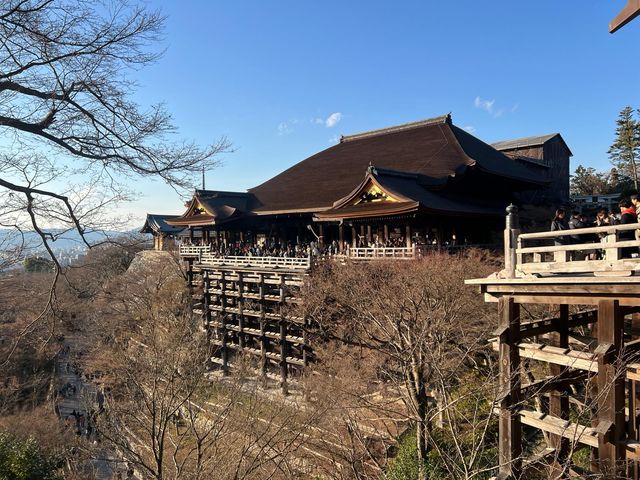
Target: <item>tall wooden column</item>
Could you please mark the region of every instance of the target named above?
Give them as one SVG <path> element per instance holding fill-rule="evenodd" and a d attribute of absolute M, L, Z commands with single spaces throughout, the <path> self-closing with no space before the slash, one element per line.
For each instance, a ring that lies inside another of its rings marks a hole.
<path fill-rule="evenodd" d="M 357 236 L 357 232 L 355 226 L 352 226 L 351 230 L 352 232 L 352 248 L 356 248 L 358 246 L 357 241 L 358 237 Z"/>
<path fill-rule="evenodd" d="M 287 326 L 285 320 L 281 319 L 280 322 L 280 363 L 281 385 L 282 392 L 284 395 L 288 395 L 287 373 L 287 351 L 288 349 L 286 337 L 287 335 Z"/>
<path fill-rule="evenodd" d="M 549 478 L 553 480 L 559 479 L 566 474 L 565 464 L 568 459 L 570 445 L 568 439 L 556 434 L 549 434 L 549 439 L 550 447 L 556 450 L 554 457 L 550 466 Z M 549 345 L 558 347 L 568 348 L 569 343 L 568 332 L 569 306 L 563 303 L 560 307 L 559 317 L 556 320 L 556 331 L 549 333 Z M 568 420 L 569 418 L 569 397 L 566 391 L 559 391 L 555 390 L 550 393 L 549 402 L 549 415 Z M 553 363 L 550 366 L 550 374 L 556 376 L 561 375 L 567 368 Z"/>
<path fill-rule="evenodd" d="M 266 327 L 265 294 L 265 289 L 264 274 L 259 272 L 259 287 L 260 321 L 260 348 L 261 352 L 260 359 L 260 369 L 262 377 L 266 382 L 267 364 L 267 355 L 268 339 L 266 335 Z"/>
<path fill-rule="evenodd" d="M 410 225 L 406 225 L 406 233 L 405 237 L 406 243 L 406 247 L 410 247 L 412 246 L 411 237 L 411 227 Z"/>
<path fill-rule="evenodd" d="M 515 480 L 520 478 L 522 470 L 522 429 L 518 409 L 521 399 L 520 359 L 518 345 L 520 341 L 520 305 L 515 303 L 513 297 L 506 296 L 499 299 L 500 318 L 499 323 L 499 352 L 500 370 L 499 374 L 500 390 L 499 445 L 499 469 L 498 480 Z"/>
<path fill-rule="evenodd" d="M 229 357 L 227 343 L 227 339 L 228 335 L 227 330 L 227 315 L 226 308 L 227 304 L 226 291 L 226 276 L 223 270 L 221 274 L 220 286 L 221 292 L 220 300 L 221 304 L 221 311 L 220 315 L 221 323 L 221 350 L 223 366 L 223 372 L 226 376 L 229 372 L 229 368 L 228 363 Z"/>
<path fill-rule="evenodd" d="M 339 238 L 338 244 L 339 248 L 339 253 L 343 253 L 345 248 L 344 241 L 344 225 L 341 223 L 338 230 Z"/>
<path fill-rule="evenodd" d="M 600 472 L 613 478 L 623 478 L 624 471 L 625 449 L 622 443 L 625 439 L 625 392 L 624 375 L 620 374 L 621 360 L 620 356 L 623 339 L 624 318 L 618 300 L 599 300 L 598 305 L 598 345 L 596 352 L 598 359 L 598 448 Z"/>

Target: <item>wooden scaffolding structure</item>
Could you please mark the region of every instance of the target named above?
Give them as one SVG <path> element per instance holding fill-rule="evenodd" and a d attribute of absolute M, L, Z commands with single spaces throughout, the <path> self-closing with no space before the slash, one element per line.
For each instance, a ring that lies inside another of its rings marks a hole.
<path fill-rule="evenodd" d="M 527 469 L 547 459 L 549 478 L 591 478 L 592 473 L 601 478 L 640 478 L 639 380 L 640 366 L 640 258 L 630 254 L 640 245 L 639 241 L 620 241 L 619 233 L 640 228 L 640 224 L 581 229 L 580 234 L 601 236 L 603 242 L 547 246 L 545 241 L 576 234 L 576 230 L 522 235 L 518 228 L 517 208 L 509 206 L 505 234 L 505 269 L 487 278 L 470 280 L 466 283 L 479 286 L 487 301 L 498 303 L 499 324 L 493 344 L 499 353 L 500 396 L 496 406 L 499 416 L 499 479 L 527 478 Z M 523 435 L 525 429 L 537 429 L 543 433 L 547 448 L 532 452 Z M 583 448 L 591 449 L 589 467 L 582 471 L 572 462 L 573 453 Z M 524 320 L 525 313 L 546 307 L 554 313 L 547 318 Z M 533 454 L 525 459 L 525 452 Z"/>
<path fill-rule="evenodd" d="M 224 374 L 228 374 L 237 355 L 247 355 L 253 358 L 262 378 L 277 380 L 283 393 L 288 394 L 290 380 L 297 378 L 312 357 L 304 319 L 295 315 L 294 307 L 299 301 L 299 290 L 309 269 L 309 262 L 297 261 L 302 259 L 272 258 L 267 262 L 265 257 L 240 257 L 209 262 L 202 261 L 202 254 L 195 246 L 192 252 L 183 252 L 194 313 L 199 316 L 211 342 L 215 347 L 212 363 L 218 365 Z"/>

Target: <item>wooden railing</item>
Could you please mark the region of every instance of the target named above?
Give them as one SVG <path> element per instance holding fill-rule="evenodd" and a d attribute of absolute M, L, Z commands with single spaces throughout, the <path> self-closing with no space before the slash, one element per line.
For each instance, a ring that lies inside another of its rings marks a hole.
<path fill-rule="evenodd" d="M 511 278 L 521 277 L 533 274 L 586 274 L 605 275 L 609 274 L 622 275 L 630 275 L 640 272 L 640 261 L 639 254 L 640 240 L 620 240 L 620 233 L 640 229 L 640 223 L 535 233 L 520 233 L 517 227 L 517 219 L 510 222 L 506 222 L 508 227 L 505 231 L 505 265 L 504 276 Z M 596 241 L 589 243 L 584 240 L 585 236 L 601 237 L 601 241 Z M 579 243 L 571 243 L 575 236 L 580 236 Z M 556 242 L 563 244 L 549 245 Z"/>
<path fill-rule="evenodd" d="M 204 254 L 209 254 L 211 249 L 212 248 L 208 245 L 201 246 L 197 245 L 180 245 L 179 252 L 181 256 L 195 257 L 199 257 Z"/>
<path fill-rule="evenodd" d="M 203 265 L 222 266 L 247 267 L 275 268 L 298 269 L 309 269 L 311 265 L 311 261 L 309 257 L 297 258 L 299 257 L 283 257 L 261 256 L 216 256 L 209 253 L 201 254 L 199 263 Z"/>
<path fill-rule="evenodd" d="M 351 248 L 347 250 L 346 257 L 353 259 L 381 259 L 385 258 L 404 259 L 412 259 L 422 254 L 424 248 L 415 245 L 411 247 L 365 247 Z"/>

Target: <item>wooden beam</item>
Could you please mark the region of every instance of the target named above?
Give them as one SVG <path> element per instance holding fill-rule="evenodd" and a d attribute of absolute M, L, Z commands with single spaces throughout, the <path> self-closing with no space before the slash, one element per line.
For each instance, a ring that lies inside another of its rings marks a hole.
<path fill-rule="evenodd" d="M 620 356 L 623 340 L 624 319 L 618 301 L 614 300 L 599 301 L 598 308 L 598 338 L 599 344 L 596 350 L 598 361 L 598 422 L 602 427 L 598 436 L 598 442 L 599 464 L 601 473 L 616 477 L 624 473 L 625 450 L 622 444 L 625 440 L 625 380 L 624 375 L 617 374 L 622 362 Z"/>
<path fill-rule="evenodd" d="M 503 330 L 499 342 L 500 369 L 499 378 L 501 392 L 499 426 L 499 479 L 519 479 L 522 471 L 522 435 L 520 417 L 516 410 L 521 400 L 520 391 L 521 385 L 520 372 L 520 358 L 518 344 L 520 340 L 520 306 L 510 297 L 500 298 L 499 308 L 500 312 L 499 327 Z"/>
<path fill-rule="evenodd" d="M 580 443 L 594 447 L 598 447 L 598 438 L 597 433 L 593 427 L 570 422 L 566 420 L 548 414 L 526 409 L 520 409 L 518 413 L 523 424 L 530 426 L 567 439 L 574 443 Z"/>
<path fill-rule="evenodd" d="M 609 24 L 609 32 L 614 33 L 637 17 L 640 13 L 640 0 L 628 0 L 628 2 L 624 8 Z"/>
<path fill-rule="evenodd" d="M 557 454 L 550 465 L 550 469 L 549 474 L 551 479 L 561 478 L 564 472 L 568 458 L 570 445 L 567 438 L 560 434 L 554 433 L 549 435 L 549 447 L 555 450 Z M 560 305 L 560 313 L 559 318 L 555 319 L 554 323 L 557 331 L 549 333 L 549 345 L 567 349 L 569 345 L 568 325 L 569 317 L 568 305 Z M 550 393 L 549 404 L 549 414 L 566 421 L 569 419 L 569 398 L 567 392 L 555 389 Z M 552 376 L 560 377 L 568 371 L 567 367 L 563 367 L 556 364 L 550 364 L 550 372 Z"/>

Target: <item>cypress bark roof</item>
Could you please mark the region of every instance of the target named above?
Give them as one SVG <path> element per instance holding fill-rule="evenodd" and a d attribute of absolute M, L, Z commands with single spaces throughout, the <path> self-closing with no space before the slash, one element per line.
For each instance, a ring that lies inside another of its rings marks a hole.
<path fill-rule="evenodd" d="M 531 188 L 545 183 L 542 177 L 511 160 L 501 152 L 453 124 L 449 114 L 428 120 L 342 137 L 340 143 L 314 155 L 293 166 L 264 183 L 248 191 L 256 197 L 258 204 L 253 210 L 257 213 L 304 211 L 321 211 L 331 208 L 334 202 L 348 194 L 361 182 L 363 173 L 370 164 L 380 168 L 416 174 L 429 179 L 432 184 L 445 183 L 452 177 L 464 175 L 468 168 L 478 169 L 503 179 L 514 180 Z"/>
<path fill-rule="evenodd" d="M 178 227 L 172 226 L 166 223 L 167 220 L 178 218 L 180 215 L 170 215 L 148 214 L 144 225 L 140 231 L 140 233 L 153 233 L 176 234 L 182 231 L 182 227 Z"/>

